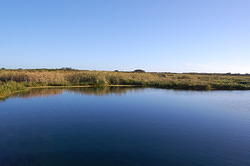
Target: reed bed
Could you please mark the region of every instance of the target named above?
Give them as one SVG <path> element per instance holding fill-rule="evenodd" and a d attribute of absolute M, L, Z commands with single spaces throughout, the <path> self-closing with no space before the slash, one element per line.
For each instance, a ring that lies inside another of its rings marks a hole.
<path fill-rule="evenodd" d="M 219 74 L 185 74 L 163 73 L 158 73 L 124 72 L 98 71 L 65 70 L 0 70 L 0 96 L 5 96 L 17 91 L 26 89 L 27 87 L 50 86 L 79 86 L 86 85 L 97 86 L 120 85 L 132 85 L 148 87 L 163 88 L 175 89 L 196 90 L 250 90 L 250 75 L 241 75 Z"/>

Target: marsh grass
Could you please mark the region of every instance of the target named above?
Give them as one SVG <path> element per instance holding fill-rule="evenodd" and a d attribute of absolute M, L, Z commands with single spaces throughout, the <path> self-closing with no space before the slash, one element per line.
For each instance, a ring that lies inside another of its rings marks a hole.
<path fill-rule="evenodd" d="M 19 83 L 14 81 L 10 81 L 8 82 L 0 82 L 0 99 L 4 99 L 5 97 L 10 95 L 16 92 L 26 90 L 26 85 L 25 87 L 24 83 Z"/>
<path fill-rule="evenodd" d="M 121 85 L 134 85 L 147 87 L 164 88 L 174 89 L 197 90 L 250 90 L 250 75 L 240 75 L 218 74 L 186 74 L 164 73 L 157 73 L 135 72 L 126 72 L 94 71 L 68 70 L 45 70 L 47 69 L 40 70 L 33 70 L 0 70 L 0 96 L 6 96 L 16 91 L 24 90 L 28 87 L 53 86 L 76 86 L 87 85 L 96 86 Z"/>

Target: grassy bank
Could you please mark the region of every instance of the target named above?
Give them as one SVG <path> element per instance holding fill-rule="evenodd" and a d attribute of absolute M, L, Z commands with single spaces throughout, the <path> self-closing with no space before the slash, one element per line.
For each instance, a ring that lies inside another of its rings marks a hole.
<path fill-rule="evenodd" d="M 6 96 L 12 93 L 17 91 L 24 90 L 29 87 L 59 86 L 98 86 L 121 85 L 132 85 L 149 87 L 162 88 L 174 89 L 197 90 L 250 90 L 250 76 L 248 75 L 215 74 L 185 74 L 163 73 L 154 73 L 132 72 L 120 72 L 98 71 L 65 70 L 49 70 L 41 69 L 39 70 L 0 70 L 0 96 Z"/>
<path fill-rule="evenodd" d="M 14 93 L 21 91 L 27 90 L 27 87 L 23 84 L 25 83 L 19 83 L 12 81 L 8 81 L 10 82 L 0 82 L 0 99 L 3 99 L 8 96 L 13 94 Z"/>

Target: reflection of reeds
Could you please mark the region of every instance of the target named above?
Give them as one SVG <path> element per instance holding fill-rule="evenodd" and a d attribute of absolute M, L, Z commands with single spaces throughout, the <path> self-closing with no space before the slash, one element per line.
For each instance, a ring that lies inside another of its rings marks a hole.
<path fill-rule="evenodd" d="M 126 92 L 131 91 L 141 90 L 141 88 L 124 87 L 97 87 L 95 88 L 74 88 L 66 89 L 70 92 L 86 95 L 95 95 L 100 96 L 112 94 L 119 95 L 125 94 Z"/>
<path fill-rule="evenodd" d="M 61 94 L 63 91 L 63 89 L 58 89 L 54 88 L 56 89 L 31 89 L 27 91 L 25 91 L 21 93 L 16 94 L 15 96 L 23 98 L 41 97 L 53 96 L 56 95 Z"/>
<path fill-rule="evenodd" d="M 56 95 L 61 94 L 65 91 L 83 95 L 92 95 L 101 96 L 111 94 L 121 95 L 127 93 L 125 92 L 132 91 L 141 90 L 141 88 L 135 88 L 117 87 L 101 87 L 95 88 L 92 87 L 88 88 L 51 88 L 45 89 L 41 88 L 37 89 L 30 89 L 29 91 L 25 91 L 21 93 L 16 93 L 18 94 L 13 95 L 13 97 L 30 98 L 37 97 L 43 97 L 52 96 Z"/>

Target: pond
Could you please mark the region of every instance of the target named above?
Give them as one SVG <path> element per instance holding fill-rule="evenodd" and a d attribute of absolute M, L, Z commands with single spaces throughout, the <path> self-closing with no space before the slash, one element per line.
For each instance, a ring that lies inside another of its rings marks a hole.
<path fill-rule="evenodd" d="M 127 88 L 112 87 L 114 88 L 82 88 L 60 89 L 34 89 L 30 91 L 18 94 L 0 102 L 0 166 L 64 166 L 75 165 L 98 166 L 102 165 L 109 166 L 164 166 L 168 165 L 175 166 L 187 165 L 194 166 L 250 166 L 250 91 L 180 91 L 159 89 Z"/>

